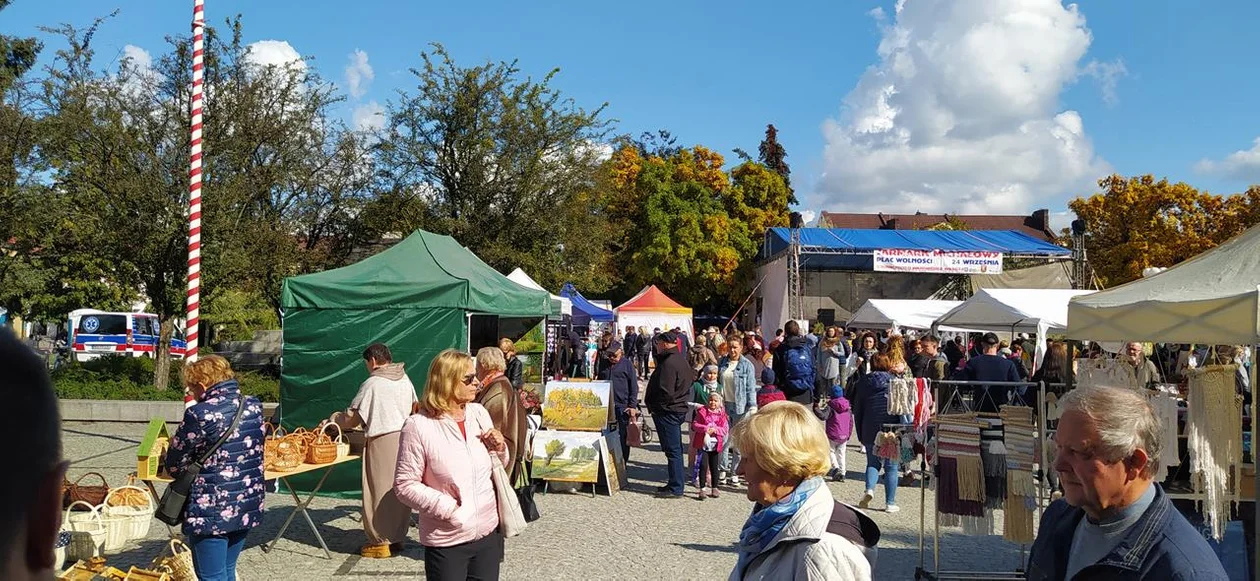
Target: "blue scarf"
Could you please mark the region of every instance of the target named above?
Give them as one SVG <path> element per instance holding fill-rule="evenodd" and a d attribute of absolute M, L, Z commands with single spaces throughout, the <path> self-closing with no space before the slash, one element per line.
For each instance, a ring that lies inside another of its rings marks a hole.
<path fill-rule="evenodd" d="M 823 481 L 822 477 L 814 477 L 803 481 L 787 496 L 770 506 L 755 505 L 753 511 L 741 531 L 739 542 L 739 552 L 736 570 L 741 577 L 746 566 L 769 545 L 804 504 L 811 493 L 822 485 Z"/>

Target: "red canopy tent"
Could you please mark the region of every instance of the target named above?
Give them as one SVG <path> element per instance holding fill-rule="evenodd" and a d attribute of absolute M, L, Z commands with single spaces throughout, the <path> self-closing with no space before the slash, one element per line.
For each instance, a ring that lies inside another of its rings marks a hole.
<path fill-rule="evenodd" d="M 692 309 L 681 305 L 669 297 L 654 285 L 649 285 L 629 300 L 614 310 L 618 327 L 623 329 L 628 326 L 643 327 L 650 332 L 654 328 L 665 330 L 679 327 L 691 337 L 695 338 L 692 316 Z"/>

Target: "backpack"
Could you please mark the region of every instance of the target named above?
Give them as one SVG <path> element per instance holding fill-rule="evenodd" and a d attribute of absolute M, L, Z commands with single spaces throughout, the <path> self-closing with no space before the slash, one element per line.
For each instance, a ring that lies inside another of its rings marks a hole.
<path fill-rule="evenodd" d="M 789 348 L 784 350 L 785 359 L 784 366 L 787 376 L 783 381 L 785 387 L 789 387 L 795 392 L 813 391 L 815 387 L 813 379 L 815 368 L 812 353 L 812 345 L 807 344 L 797 347 Z"/>

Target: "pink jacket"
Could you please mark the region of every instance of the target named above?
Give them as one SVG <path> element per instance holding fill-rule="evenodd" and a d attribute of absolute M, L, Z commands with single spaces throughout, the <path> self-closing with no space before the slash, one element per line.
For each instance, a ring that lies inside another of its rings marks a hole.
<path fill-rule="evenodd" d="M 704 446 L 704 440 L 709 427 L 716 427 L 717 449 L 721 450 L 729 430 L 728 418 L 723 408 L 713 412 L 707 407 L 697 408 L 692 427 L 693 440 L 692 445 L 693 450 L 702 450 Z"/>
<path fill-rule="evenodd" d="M 496 497 L 491 475 L 490 453 L 478 436 L 494 427 L 486 408 L 470 402 L 465 409 L 467 439 L 462 436 L 457 422 L 447 416 L 435 419 L 422 414 L 410 416 L 405 422 L 401 432 L 394 484 L 395 492 L 402 503 L 419 512 L 419 539 L 422 545 L 432 547 L 447 547 L 480 539 L 497 529 L 499 522 Z M 506 452 L 499 452 L 500 462 L 506 462 Z"/>

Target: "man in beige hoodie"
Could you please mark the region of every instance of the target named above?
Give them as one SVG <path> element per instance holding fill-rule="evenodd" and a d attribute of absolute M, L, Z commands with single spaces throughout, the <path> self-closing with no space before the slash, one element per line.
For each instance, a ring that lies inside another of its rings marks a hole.
<path fill-rule="evenodd" d="M 363 356 L 369 374 L 345 413 L 337 421 L 344 427 L 363 426 L 367 439 L 362 461 L 362 499 L 363 523 L 368 542 L 361 550 L 362 557 L 385 558 L 399 554 L 407 537 L 411 511 L 398 500 L 393 489 L 400 434 L 404 422 L 414 411 L 418 400 L 414 386 L 405 373 L 403 363 L 394 363 L 389 347 L 375 342 L 364 351 Z"/>

